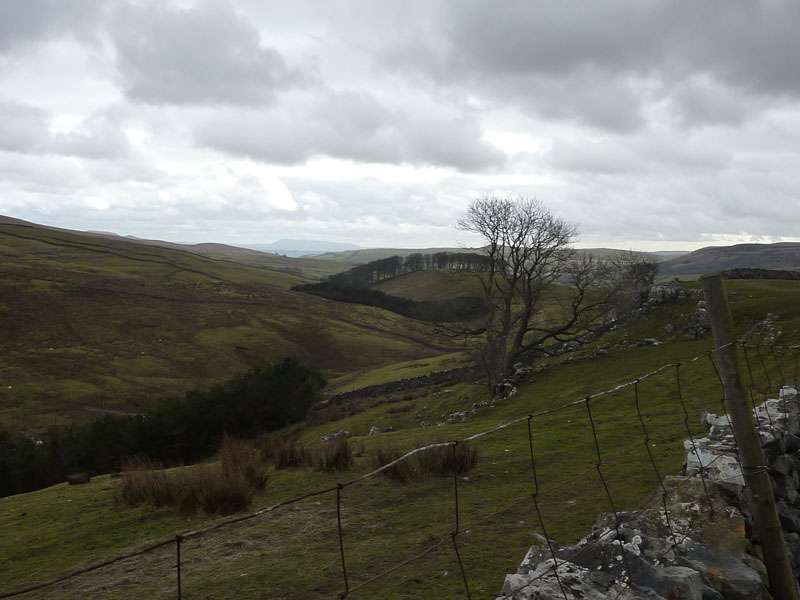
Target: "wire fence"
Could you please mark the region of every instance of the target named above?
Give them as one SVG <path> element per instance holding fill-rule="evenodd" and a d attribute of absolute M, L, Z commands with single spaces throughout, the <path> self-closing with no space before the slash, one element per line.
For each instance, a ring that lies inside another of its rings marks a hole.
<path fill-rule="evenodd" d="M 327 495 L 335 496 L 336 524 L 341 572 L 341 591 L 334 597 L 342 599 L 449 545 L 457 562 L 465 596 L 472 599 L 469 574 L 461 555 L 459 541 L 464 532 L 477 527 L 525 503 L 531 502 L 553 562 L 552 566 L 524 585 L 512 591 L 511 596 L 545 576 L 554 575 L 565 600 L 567 595 L 559 577 L 559 565 L 587 551 L 598 539 L 580 547 L 571 557 L 559 559 L 548 534 L 548 523 L 542 509 L 548 495 L 580 480 L 596 477 L 606 499 L 616 535 L 619 539 L 623 524 L 614 494 L 606 475 L 608 467 L 644 446 L 655 487 L 660 490 L 658 501 L 663 512 L 671 542 L 669 548 L 674 551 L 680 537 L 674 530 L 668 504 L 668 492 L 652 451 L 653 442 L 675 436 L 671 430 L 652 436 L 641 408 L 639 384 L 657 375 L 671 373 L 678 402 L 673 408 L 683 423 L 689 445 L 701 466 L 699 473 L 708 512 L 713 520 L 714 505 L 708 488 L 706 472 L 712 463 L 703 464 L 691 426 L 691 416 L 686 404 L 681 373 L 688 366 L 708 357 L 720 386 L 722 382 L 713 355 L 726 346 L 722 346 L 697 355 L 685 361 L 665 364 L 640 376 L 613 387 L 546 410 L 527 413 L 483 431 L 451 441 L 431 443 L 414 449 L 380 467 L 346 481 L 303 493 L 251 512 L 218 520 L 205 527 L 175 534 L 132 551 L 109 558 L 32 585 L 0 593 L 0 599 L 21 596 L 109 566 L 172 545 L 175 552 L 175 595 L 180 600 L 183 594 L 182 547 L 187 540 L 201 537 L 226 527 L 265 516 L 281 508 L 315 497 Z M 452 480 L 453 530 L 416 553 L 365 579 L 354 583 L 347 570 L 348 551 L 342 523 L 342 506 L 346 489 L 371 479 L 418 454 L 440 448 L 451 448 L 455 460 L 457 446 L 492 435 L 524 423 L 522 435 L 526 436 L 530 467 L 531 488 L 529 492 L 465 525 L 459 503 L 459 476 L 454 468 Z M 541 467 L 534 434 L 542 417 L 585 408 L 595 458 L 592 465 L 566 480 L 546 488 L 541 486 Z M 798 380 L 798 346 L 755 346 L 741 343 L 749 379 L 749 394 L 755 410 L 757 397 L 767 398 L 768 394 L 791 383 L 797 390 Z M 596 403 L 630 388 L 634 400 L 631 418 L 639 424 L 641 438 L 611 455 L 601 442 L 596 415 Z M 781 352 L 793 360 L 793 377 L 788 380 L 781 364 Z M 649 507 L 626 513 L 625 524 L 634 523 Z M 763 387 L 757 387 L 754 366 L 756 362 L 765 381 Z M 628 586 L 633 579 L 630 567 L 622 552 Z M 721 414 L 727 417 L 724 393 L 720 397 Z M 766 411 L 770 427 L 774 427 L 770 413 Z M 694 478 L 684 477 L 682 484 Z M 738 456 L 738 444 L 734 444 Z M 762 350 L 768 351 L 766 358 Z"/>

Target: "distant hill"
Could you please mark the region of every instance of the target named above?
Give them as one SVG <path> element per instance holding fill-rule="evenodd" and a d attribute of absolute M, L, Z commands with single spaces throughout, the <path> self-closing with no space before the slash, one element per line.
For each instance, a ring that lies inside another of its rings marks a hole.
<path fill-rule="evenodd" d="M 332 253 L 361 249 L 361 247 L 354 244 L 324 241 L 314 240 L 302 240 L 282 239 L 269 244 L 246 244 L 242 247 L 263 252 L 273 253 L 296 258 L 334 252 Z"/>
<path fill-rule="evenodd" d="M 648 252 L 663 260 L 667 260 L 678 257 L 683 256 L 690 253 L 692 251 L 684 250 L 677 251 L 662 251 Z"/>
<path fill-rule="evenodd" d="M 418 301 L 435 300 L 459 297 L 482 297 L 482 292 L 478 279 L 461 272 L 450 270 L 429 270 L 409 273 L 383 281 L 371 288 L 388 294 Z"/>
<path fill-rule="evenodd" d="M 310 281 L 291 272 L 248 265 L 242 260 L 209 257 L 191 246 L 135 240 L 115 235 L 84 234 L 5 218 L 0 224 L 0 363 L 0 426 L 16 430 L 89 419 L 106 411 L 138 412 L 171 395 L 179 395 L 190 389 L 207 388 L 250 367 L 292 355 L 321 369 L 329 377 L 435 356 L 451 349 L 434 341 L 429 325 L 382 310 L 328 300 L 288 290 L 293 285 Z M 210 243 L 202 248 L 208 254 L 239 257 L 251 252 L 253 260 L 271 255 Z"/>
<path fill-rule="evenodd" d="M 666 261 L 661 264 L 659 272 L 660 276 L 695 275 L 744 268 L 793 270 L 800 269 L 800 243 L 783 242 L 771 244 L 743 244 L 721 247 L 707 247 Z"/>
<path fill-rule="evenodd" d="M 133 236 L 123 236 L 112 232 L 90 231 L 78 231 L 38 224 L 7 216 L 0 215 L 0 224 L 16 225 L 23 227 L 32 227 L 71 234 L 100 238 L 117 242 L 128 242 L 161 247 L 208 257 L 213 259 L 237 262 L 256 268 L 291 274 L 298 277 L 318 280 L 347 269 L 350 265 L 331 259 L 322 261 L 311 258 L 295 258 L 274 253 L 216 243 L 183 244 L 161 240 L 144 239 Z"/>

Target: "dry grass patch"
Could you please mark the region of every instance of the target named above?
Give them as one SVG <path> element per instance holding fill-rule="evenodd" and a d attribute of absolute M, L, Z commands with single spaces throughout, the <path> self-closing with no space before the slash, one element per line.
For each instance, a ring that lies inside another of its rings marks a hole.
<path fill-rule="evenodd" d="M 354 463 L 354 455 L 345 435 L 337 435 L 330 439 L 313 448 L 311 452 L 314 467 L 320 470 L 328 472 L 341 471 L 346 470 L 352 467 Z"/>
<path fill-rule="evenodd" d="M 454 475 L 460 475 L 468 472 L 475 467 L 478 461 L 478 452 L 476 447 L 467 441 L 455 444 L 450 443 L 445 446 L 438 446 L 421 452 L 416 455 L 421 471 L 428 474 L 437 476 Z M 440 439 L 439 441 L 429 443 L 444 443 Z"/>
<path fill-rule="evenodd" d="M 272 461 L 276 470 L 280 470 L 297 467 L 307 466 L 311 464 L 311 458 L 307 448 L 294 437 L 282 437 L 278 438 L 269 438 L 262 443 L 262 451 L 264 458 Z"/>
<path fill-rule="evenodd" d="M 412 456 L 389 467 L 381 471 L 381 475 L 392 481 L 402 484 L 408 484 L 414 481 L 421 479 L 422 474 L 415 456 Z M 371 453 L 371 462 L 373 469 L 377 469 L 389 464 L 401 457 L 405 453 L 393 445 L 378 441 Z"/>
<path fill-rule="evenodd" d="M 272 460 L 276 470 L 298 467 L 312 467 L 318 470 L 328 472 L 344 471 L 353 467 L 355 455 L 345 435 L 336 435 L 318 444 L 304 444 L 296 438 L 289 436 L 269 438 L 262 442 L 262 452 L 265 457 Z"/>
<path fill-rule="evenodd" d="M 226 514 L 242 510 L 250 506 L 256 491 L 264 487 L 268 478 L 255 448 L 249 443 L 226 436 L 219 447 L 219 463 L 207 463 L 173 469 L 164 469 L 163 466 L 143 458 L 132 459 L 125 464 L 115 492 L 115 501 L 131 506 L 146 504 L 156 507 L 175 506 L 181 514 L 187 515 L 200 512 Z"/>
<path fill-rule="evenodd" d="M 448 444 L 421 451 L 385 469 L 381 473 L 384 477 L 401 484 L 407 484 L 421 479 L 427 476 L 433 476 L 460 475 L 466 473 L 476 466 L 478 459 L 478 452 L 476 447 L 468 442 L 463 442 L 456 444 L 440 439 L 418 443 L 418 447 L 439 443 Z M 374 469 L 382 467 L 391 463 L 406 454 L 393 445 L 378 441 L 371 451 L 371 462 Z"/>

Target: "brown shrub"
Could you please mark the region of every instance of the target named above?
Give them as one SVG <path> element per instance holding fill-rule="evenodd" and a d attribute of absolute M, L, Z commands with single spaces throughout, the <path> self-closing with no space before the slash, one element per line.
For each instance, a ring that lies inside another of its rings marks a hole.
<path fill-rule="evenodd" d="M 315 447 L 312 452 L 312 460 L 314 465 L 317 469 L 329 472 L 348 470 L 354 463 L 354 458 L 352 450 L 345 435 L 337 435 Z"/>
<path fill-rule="evenodd" d="M 385 477 L 400 484 L 408 484 L 426 477 L 435 476 L 450 476 L 463 474 L 474 468 L 478 460 L 478 453 L 476 448 L 468 442 L 464 442 L 454 445 L 442 438 L 417 443 L 417 448 L 437 443 L 448 444 L 419 452 L 380 472 Z M 392 462 L 405 453 L 394 446 L 379 441 L 373 448 L 371 455 L 371 462 L 374 470 Z"/>
<path fill-rule="evenodd" d="M 86 472 L 68 474 L 66 480 L 69 485 L 77 485 L 86 484 L 90 483 L 90 475 Z"/>
<path fill-rule="evenodd" d="M 416 455 L 421 472 L 438 476 L 463 474 L 474 468 L 478 460 L 477 448 L 467 441 L 455 445 L 449 444 L 445 446 L 439 446 L 420 452 Z M 432 443 L 443 443 L 443 440 L 438 440 L 424 445 Z"/>
<path fill-rule="evenodd" d="M 240 479 L 246 483 L 255 490 L 262 489 L 266 483 L 268 476 L 259 457 L 259 453 L 252 443 L 225 435 L 221 443 L 218 454 L 223 474 L 232 484 L 234 480 Z"/>
<path fill-rule="evenodd" d="M 182 472 L 174 502 L 180 513 L 186 515 L 200 512 L 226 514 L 242 510 L 250 505 L 256 490 L 241 474 L 225 472 L 221 465 L 213 464 L 201 464 L 185 468 Z"/>
<path fill-rule="evenodd" d="M 295 438 L 289 437 L 271 439 L 265 447 L 265 455 L 272 459 L 276 470 L 311 465 L 311 460 L 307 448 Z"/>
<path fill-rule="evenodd" d="M 407 484 L 420 479 L 422 475 L 416 456 L 412 456 L 388 468 L 381 471 L 381 475 L 396 483 Z M 371 453 L 371 462 L 373 469 L 377 469 L 394 461 L 405 453 L 400 450 L 395 446 L 378 441 Z"/>
<path fill-rule="evenodd" d="M 218 463 L 199 464 L 183 468 L 166 470 L 156 463 L 145 459 L 133 459 L 125 463 L 115 493 L 115 500 L 131 506 L 146 504 L 156 507 L 174 506 L 183 514 L 202 512 L 224 514 L 239 511 L 249 506 L 257 490 L 263 488 L 268 477 L 262 466 L 255 448 L 249 443 L 226 437 L 220 446 Z"/>
<path fill-rule="evenodd" d="M 165 471 L 161 465 L 146 458 L 138 457 L 124 462 L 114 496 L 116 501 L 135 506 L 146 504 L 156 507 L 171 505 L 176 503 L 178 484 L 174 474 Z"/>

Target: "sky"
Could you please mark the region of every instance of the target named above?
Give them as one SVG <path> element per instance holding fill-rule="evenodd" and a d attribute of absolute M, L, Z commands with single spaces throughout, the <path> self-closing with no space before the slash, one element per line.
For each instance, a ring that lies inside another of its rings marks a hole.
<path fill-rule="evenodd" d="M 185 0 L 0 0 L 0 214 L 53 226 L 183 242 L 266 243 L 285 238 L 347 242 L 366 247 L 420 247 L 478 245 L 481 240 L 454 227 L 473 200 L 486 196 L 535 198 L 579 228 L 578 246 L 680 251 L 743 242 L 800 241 L 800 4 L 795 0 L 503 0 L 384 0 Z"/>

